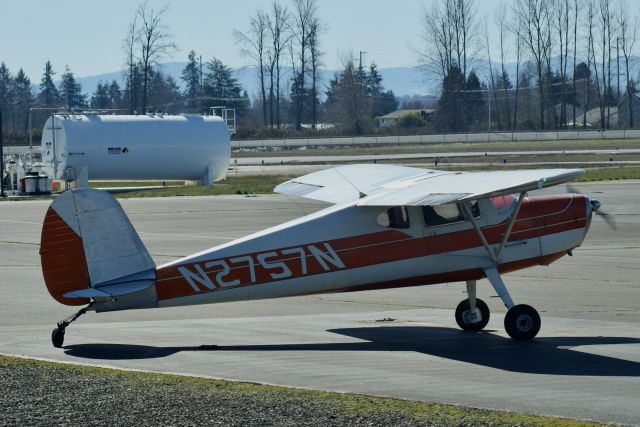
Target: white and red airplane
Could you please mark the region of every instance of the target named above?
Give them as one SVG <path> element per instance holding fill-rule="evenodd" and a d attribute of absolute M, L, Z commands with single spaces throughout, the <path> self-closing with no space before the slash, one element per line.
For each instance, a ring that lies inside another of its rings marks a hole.
<path fill-rule="evenodd" d="M 40 254 L 45 283 L 52 297 L 66 305 L 89 305 L 57 324 L 51 335 L 54 347 L 62 347 L 66 327 L 87 310 L 104 311 L 165 307 L 435 284 L 465 280 L 469 298 L 459 304 L 454 315 L 459 326 L 466 331 L 480 331 L 488 324 L 490 313 L 486 304 L 476 296 L 476 280 L 487 278 L 508 309 L 504 322 L 505 330 L 513 339 L 528 340 L 536 336 L 542 323 L 536 310 L 528 305 L 515 305 L 501 277 L 503 273 L 537 265 L 547 265 L 569 253 L 583 242 L 593 214 L 601 204 L 581 194 L 527 197 L 526 192 L 567 182 L 582 174 L 583 170 L 567 169 L 461 173 L 396 166 L 368 164 L 342 166 L 305 175 L 276 186 L 275 192 L 328 202 L 334 205 L 306 216 L 157 267 L 118 202 L 105 191 L 86 189 L 68 191 L 57 198 L 49 208 L 43 224 Z"/>

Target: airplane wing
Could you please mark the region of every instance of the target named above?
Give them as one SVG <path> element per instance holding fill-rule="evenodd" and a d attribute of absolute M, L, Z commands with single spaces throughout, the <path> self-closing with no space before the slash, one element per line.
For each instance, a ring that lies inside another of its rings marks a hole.
<path fill-rule="evenodd" d="M 379 164 L 356 164 L 336 167 L 308 174 L 288 181 L 275 187 L 274 191 L 281 194 L 304 197 L 336 204 L 354 201 L 369 195 L 379 190 L 386 184 L 407 181 L 421 177 L 426 178 L 439 175 L 449 174 L 452 172 L 447 172 L 400 166 Z"/>
<path fill-rule="evenodd" d="M 530 191 L 560 184 L 571 180 L 584 173 L 582 169 L 541 169 L 510 171 L 476 172 L 451 172 L 398 166 L 365 164 L 342 166 L 302 176 L 286 182 L 276 187 L 276 192 L 335 203 L 358 201 L 357 206 L 438 205 L 463 200 L 472 200 L 500 195 Z"/>

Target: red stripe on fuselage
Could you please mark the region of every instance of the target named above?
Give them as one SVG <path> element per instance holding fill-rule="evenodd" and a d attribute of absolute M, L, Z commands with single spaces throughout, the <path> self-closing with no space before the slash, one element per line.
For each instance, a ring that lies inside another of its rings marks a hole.
<path fill-rule="evenodd" d="M 159 300 L 183 297 L 201 293 L 292 279 L 345 269 L 359 268 L 396 261 L 481 247 L 482 243 L 473 228 L 439 235 L 415 238 L 396 230 L 392 230 L 271 250 L 276 254 L 268 259 L 272 263 L 284 263 L 292 275 L 275 279 L 272 275 L 283 271 L 276 268 L 267 269 L 257 261 L 259 255 L 271 251 L 265 251 L 229 257 L 219 260 L 205 261 L 161 268 L 157 272 L 158 278 L 156 288 Z M 582 196 L 570 195 L 529 198 L 525 200 L 511 234 L 511 241 L 523 240 L 580 228 L 586 227 L 585 206 Z M 344 264 L 344 268 L 334 266 L 328 263 L 323 266 L 321 261 L 311 253 L 310 246 L 324 251 L 326 242 Z M 507 226 L 506 220 L 501 223 L 481 228 L 489 244 L 500 243 Z M 188 282 L 177 268 L 185 268 L 200 276 L 204 272 L 212 286 L 203 286 L 196 281 Z M 304 251 L 306 268 L 305 274 L 299 254 L 282 253 L 293 250 Z M 224 285 L 220 285 L 216 277 L 221 276 Z M 228 265 L 228 271 L 224 271 L 222 263 Z M 532 265 L 539 263 L 536 259 L 531 259 Z M 457 277 L 455 272 L 447 274 Z"/>

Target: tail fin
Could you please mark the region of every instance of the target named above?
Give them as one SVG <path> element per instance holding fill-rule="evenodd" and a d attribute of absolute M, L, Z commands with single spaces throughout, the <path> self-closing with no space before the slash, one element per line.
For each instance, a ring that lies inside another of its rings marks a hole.
<path fill-rule="evenodd" d="M 155 265 L 149 254 L 120 205 L 109 193 L 88 188 L 66 192 L 56 198 L 47 211 L 42 229 L 40 255 L 44 279 L 49 292 L 55 300 L 67 305 L 81 305 L 87 303 L 89 298 L 110 300 L 116 297 L 147 289 L 155 283 Z"/>

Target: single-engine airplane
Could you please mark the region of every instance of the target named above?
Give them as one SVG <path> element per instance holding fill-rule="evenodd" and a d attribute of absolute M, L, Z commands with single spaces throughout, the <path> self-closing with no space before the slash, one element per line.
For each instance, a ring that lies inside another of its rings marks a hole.
<path fill-rule="evenodd" d="M 534 339 L 542 324 L 536 310 L 528 305 L 514 303 L 501 277 L 504 273 L 536 265 L 548 265 L 581 245 L 589 228 L 593 211 L 600 209 L 600 203 L 581 194 L 527 197 L 527 192 L 567 182 L 584 173 L 578 169 L 560 169 L 461 173 L 379 164 L 362 164 L 336 167 L 295 178 L 276 187 L 274 192 L 328 202 L 333 205 L 311 214 L 157 267 L 118 202 L 108 193 L 90 188 L 63 192 L 49 207 L 43 224 L 40 254 L 45 283 L 53 298 L 65 305 L 88 305 L 75 314 L 59 322 L 51 334 L 54 347 L 62 347 L 67 326 L 88 310 L 99 312 L 188 305 L 413 286 L 465 281 L 468 295 L 455 309 L 456 323 L 465 331 L 482 331 L 491 316 L 486 303 L 476 297 L 476 280 L 487 278 L 508 309 L 504 322 L 506 333 L 516 340 Z"/>

